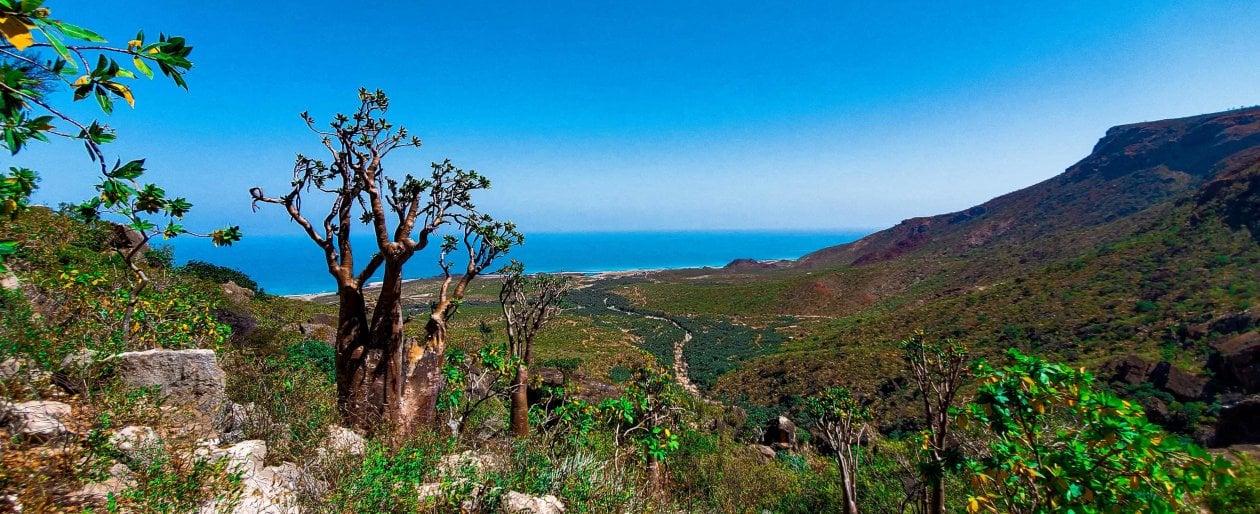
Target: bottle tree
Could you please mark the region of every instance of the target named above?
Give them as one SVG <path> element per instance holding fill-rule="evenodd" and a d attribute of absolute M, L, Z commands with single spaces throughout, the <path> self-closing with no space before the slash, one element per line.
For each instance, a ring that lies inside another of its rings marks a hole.
<path fill-rule="evenodd" d="M 498 221 L 476 209 L 472 199 L 473 192 L 490 188 L 490 180 L 476 172 L 455 167 L 449 160 L 432 164 L 429 176 L 420 179 L 408 174 L 399 180 L 385 175 L 384 159 L 396 149 L 421 146 L 420 140 L 384 118 L 390 101 L 382 91 L 359 90 L 360 107 L 351 115 L 339 114 L 322 130 L 308 113 L 301 114 L 309 129 L 319 136 L 327 160 L 297 155 L 290 189 L 280 196 L 267 196 L 261 188 L 250 189 L 254 201 L 279 205 L 318 248 L 336 285 L 339 303 L 336 343 L 336 373 L 340 411 L 348 423 L 375 434 L 383 425 L 405 437 L 424 427 L 437 428 L 437 402 L 443 386 L 443 361 L 447 346 L 447 324 L 457 310 L 472 280 L 523 238 L 513 223 Z M 408 337 L 404 331 L 402 267 L 416 254 L 426 249 L 435 238 L 439 241 L 438 261 L 445 275 L 425 321 L 422 338 Z M 352 227 L 365 223 L 372 236 L 373 254 L 358 262 L 351 241 Z M 303 206 L 303 194 L 323 194 L 332 201 L 328 209 L 316 218 L 309 217 Z M 380 270 L 384 278 L 372 302 L 365 296 L 364 285 Z M 457 255 L 463 264 L 455 269 Z"/>

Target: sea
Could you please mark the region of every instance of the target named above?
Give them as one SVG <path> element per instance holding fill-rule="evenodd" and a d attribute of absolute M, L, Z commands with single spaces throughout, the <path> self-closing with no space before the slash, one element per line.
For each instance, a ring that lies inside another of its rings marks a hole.
<path fill-rule="evenodd" d="M 486 271 L 495 271 L 513 259 L 523 262 L 527 272 L 566 272 L 581 273 L 709 267 L 721 267 L 738 258 L 762 260 L 795 259 L 819 249 L 856 240 L 871 231 L 672 231 L 528 233 L 524 245 L 514 248 Z M 249 275 L 267 293 L 279 295 L 317 294 L 334 290 L 334 283 L 328 272 L 320 249 L 303 235 L 247 235 L 231 247 L 214 247 L 206 239 L 183 237 L 166 242 L 173 247 L 177 265 L 196 260 L 237 269 Z M 403 269 L 405 278 L 429 278 L 442 274 L 438 262 L 438 242 L 434 241 L 428 248 L 416 254 Z M 353 240 L 357 264 L 366 263 L 373 253 L 373 239 L 365 235 Z M 460 269 L 464 263 L 456 263 L 454 270 Z"/>

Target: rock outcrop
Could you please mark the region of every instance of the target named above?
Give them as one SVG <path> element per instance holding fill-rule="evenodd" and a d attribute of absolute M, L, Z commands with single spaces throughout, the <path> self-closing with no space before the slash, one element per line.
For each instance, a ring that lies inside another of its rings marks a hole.
<path fill-rule="evenodd" d="M 155 349 L 141 352 L 127 352 L 116 355 L 111 359 L 114 363 L 119 377 L 126 386 L 136 388 L 157 387 L 168 400 L 195 406 L 200 412 L 215 420 L 220 416 L 225 406 L 225 395 L 226 375 L 218 363 L 214 351 L 206 349 L 176 350 Z"/>
<path fill-rule="evenodd" d="M 764 438 L 764 444 L 776 450 L 788 450 L 795 449 L 797 445 L 797 427 L 790 419 L 785 416 L 780 416 L 771 420 L 766 427 Z"/>
<path fill-rule="evenodd" d="M 16 404 L 5 402 L 0 402 L 0 422 L 7 426 L 13 435 L 26 441 L 40 443 L 56 440 L 67 436 L 71 433 L 63 423 L 71 414 L 71 407 L 63 403 L 52 401 L 31 401 Z"/>
<path fill-rule="evenodd" d="M 1247 393 L 1260 393 L 1260 330 L 1234 335 L 1212 345 L 1213 349 L 1217 352 L 1208 364 L 1217 374 L 1217 379 L 1223 387 L 1237 389 Z"/>
<path fill-rule="evenodd" d="M 1114 360 L 1104 365 L 1101 370 L 1102 376 L 1110 381 L 1134 385 L 1148 383 L 1170 394 L 1179 401 L 1196 401 L 1205 397 L 1208 383 L 1204 379 L 1184 372 L 1167 362 L 1153 363 L 1135 355 L 1129 355 Z"/>
<path fill-rule="evenodd" d="M 560 514 L 565 512 L 565 506 L 558 498 L 553 495 L 537 497 L 514 491 L 509 491 L 504 497 L 503 510 L 511 514 Z"/>
<path fill-rule="evenodd" d="M 296 514 L 300 512 L 296 504 L 296 491 L 301 474 L 294 464 L 288 463 L 277 466 L 264 466 L 267 453 L 266 443 L 260 440 L 251 440 L 242 442 L 224 449 L 211 449 L 202 452 L 202 456 L 211 459 L 226 458 L 228 471 L 241 473 L 241 497 L 230 509 L 231 514 Z M 217 502 L 212 502 L 201 509 L 201 514 L 211 514 L 223 512 L 227 506 Z"/>

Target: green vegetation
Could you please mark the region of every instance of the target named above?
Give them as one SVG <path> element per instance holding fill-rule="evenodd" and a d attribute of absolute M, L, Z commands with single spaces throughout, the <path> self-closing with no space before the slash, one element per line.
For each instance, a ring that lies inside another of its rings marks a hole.
<path fill-rule="evenodd" d="M 199 279 L 210 281 L 217 284 L 222 284 L 230 281 L 242 287 L 258 293 L 262 292 L 257 283 L 245 274 L 239 270 L 201 261 L 193 260 L 177 268 L 175 272 Z"/>
<path fill-rule="evenodd" d="M 1120 510 L 1140 510 L 1146 512 L 1176 512 L 1189 503 L 1191 497 L 1230 471 L 1228 462 L 1220 457 L 1210 458 L 1202 449 L 1167 434 L 1146 419 L 1140 407 L 1095 388 L 1090 374 L 1010 351 L 1014 364 L 1000 370 L 981 365 L 976 374 L 981 383 L 974 403 L 967 406 L 968 420 L 987 435 L 989 455 L 966 461 L 974 495 L 968 498 L 968 511 L 1015 512 L 1110 512 Z"/>

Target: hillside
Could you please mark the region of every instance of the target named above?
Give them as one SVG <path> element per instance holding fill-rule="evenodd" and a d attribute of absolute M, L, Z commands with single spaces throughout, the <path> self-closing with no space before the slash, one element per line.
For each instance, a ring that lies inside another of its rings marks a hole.
<path fill-rule="evenodd" d="M 1166 399 L 1175 408 L 1215 410 L 1242 397 L 1216 394 L 1220 391 L 1255 392 L 1221 380 L 1209 366 L 1231 334 L 1255 334 L 1256 320 L 1252 313 L 1260 298 L 1260 233 L 1257 229 L 1257 182 L 1260 178 L 1260 109 L 1251 109 L 1115 127 L 1100 140 L 1093 153 L 1058 176 L 960 212 L 909 220 L 860 240 L 808 254 L 787 271 L 741 270 L 705 274 L 676 272 L 618 291 L 645 307 L 685 316 L 798 317 L 780 353 L 748 359 L 739 369 L 720 377 L 715 394 L 763 405 L 785 405 L 828 384 L 842 384 L 872 393 L 898 391 L 903 380 L 895 344 L 919 329 L 966 343 L 977 356 L 998 357 L 1009 346 L 1087 366 L 1108 377 L 1119 361 L 1131 356 L 1153 365 L 1164 362 L 1194 385 L 1192 393 Z M 1211 442 L 1211 416 L 1196 415 L 1167 423 Z M 1224 318 L 1248 320 L 1224 333 L 1207 328 Z M 1135 389 L 1148 381 L 1144 376 L 1122 386 Z"/>

